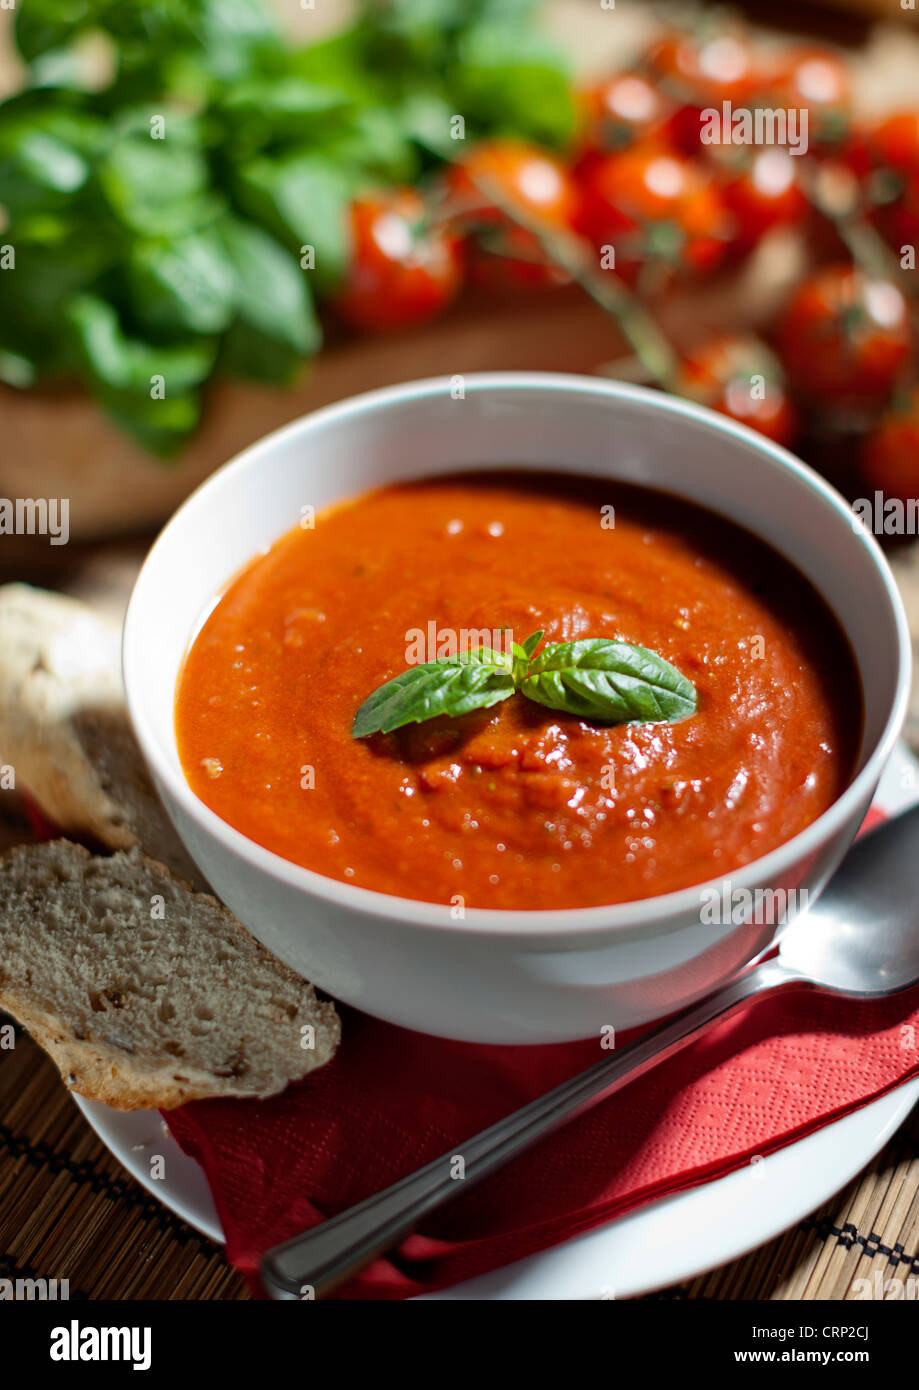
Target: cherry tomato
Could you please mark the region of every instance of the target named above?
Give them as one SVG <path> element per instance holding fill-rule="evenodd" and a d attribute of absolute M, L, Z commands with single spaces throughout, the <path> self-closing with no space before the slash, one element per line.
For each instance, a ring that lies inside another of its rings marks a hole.
<path fill-rule="evenodd" d="M 848 265 L 831 265 L 808 277 L 795 291 L 780 320 L 778 338 L 781 357 L 789 378 L 801 393 L 819 405 L 868 411 L 885 405 L 913 352 L 914 340 L 906 303 L 899 290 L 888 281 L 873 279 Z"/>
<path fill-rule="evenodd" d="M 681 389 L 683 394 L 741 423 L 753 428 L 779 444 L 789 448 L 793 443 L 797 432 L 797 412 L 788 398 L 781 369 L 775 357 L 764 344 L 751 337 L 721 336 L 704 343 L 684 358 L 681 369 Z"/>
<path fill-rule="evenodd" d="M 658 87 L 639 74 L 626 72 L 615 75 L 585 90 L 580 99 L 583 121 L 583 148 L 585 152 L 609 153 L 621 150 L 661 133 L 670 113 L 670 104 Z"/>
<path fill-rule="evenodd" d="M 894 250 L 898 252 L 903 245 L 916 246 L 919 241 L 919 112 L 901 112 L 887 118 L 862 134 L 860 141 L 847 149 L 847 161 L 859 179 L 867 215 Z"/>
<path fill-rule="evenodd" d="M 906 250 L 915 252 L 919 245 L 919 171 L 904 176 L 899 191 L 892 201 L 878 203 L 871 210 L 871 219 L 898 257 Z M 914 264 L 909 269 L 915 269 Z"/>
<path fill-rule="evenodd" d="M 670 122 L 671 137 L 678 148 L 688 155 L 701 149 L 702 111 L 713 108 L 721 115 L 723 102 L 728 101 L 735 108 L 748 106 L 763 81 L 752 45 L 737 33 L 723 32 L 701 40 L 689 34 L 672 35 L 655 43 L 646 54 L 646 62 L 650 70 L 659 80 L 663 90 L 677 108 Z"/>
<path fill-rule="evenodd" d="M 688 159 L 655 143 L 598 159 L 583 171 L 577 227 L 599 249 L 613 248 L 616 273 L 632 283 L 644 265 L 678 274 L 710 272 L 722 260 L 728 245 L 732 224 L 711 173 L 700 161 Z"/>
<path fill-rule="evenodd" d="M 846 138 L 851 127 L 852 111 L 852 89 L 850 69 L 844 59 L 831 49 L 819 47 L 804 47 L 783 56 L 770 85 L 774 94 L 785 107 L 808 112 L 808 146 L 837 145 Z"/>
<path fill-rule="evenodd" d="M 523 219 L 539 224 L 549 233 L 554 229 L 569 230 L 578 201 L 574 179 L 559 161 L 540 149 L 518 141 L 503 139 L 479 143 L 447 173 L 448 207 L 459 221 L 479 234 L 473 254 L 473 278 L 479 283 L 495 289 L 538 289 L 566 282 L 568 275 L 548 262 L 538 239 L 522 227 L 514 226 L 509 210 L 517 210 Z M 506 205 L 507 215 L 495 202 Z"/>
<path fill-rule="evenodd" d="M 722 191 L 724 201 L 734 220 L 733 246 L 743 254 L 755 246 L 764 234 L 776 226 L 799 224 L 808 213 L 809 205 L 799 183 L 797 158 L 784 149 L 775 146 L 757 150 L 742 172 L 726 178 Z"/>
<path fill-rule="evenodd" d="M 351 206 L 352 258 L 344 282 L 335 299 L 334 307 L 343 320 L 364 331 L 379 332 L 421 323 L 439 314 L 457 296 L 462 280 L 462 245 L 458 235 L 430 226 L 422 197 L 414 188 L 403 188 L 355 201 Z"/>
<path fill-rule="evenodd" d="M 891 115 L 880 122 L 868 135 L 868 142 L 876 167 L 891 169 L 903 174 L 919 174 L 919 111 L 912 110 Z"/>
<path fill-rule="evenodd" d="M 863 473 L 870 486 L 881 491 L 885 496 L 907 501 L 919 498 L 919 387 L 915 387 L 899 402 L 895 403 L 864 443 L 861 460 Z"/>
<path fill-rule="evenodd" d="M 884 206 L 893 203 L 909 181 L 919 179 L 919 112 L 903 112 L 891 116 L 874 126 L 854 124 L 846 141 L 837 154 L 863 186 L 868 202 Z"/>
<path fill-rule="evenodd" d="M 873 170 L 873 156 L 870 144 L 870 129 L 863 123 L 852 121 L 846 138 L 834 152 L 834 157 L 844 165 L 861 185 Z"/>

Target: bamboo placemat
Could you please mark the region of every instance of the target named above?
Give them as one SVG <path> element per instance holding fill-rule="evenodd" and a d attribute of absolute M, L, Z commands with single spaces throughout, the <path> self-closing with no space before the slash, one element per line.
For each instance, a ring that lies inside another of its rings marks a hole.
<path fill-rule="evenodd" d="M 248 1296 L 243 1277 L 228 1268 L 218 1247 L 180 1220 L 135 1182 L 96 1137 L 61 1083 L 55 1067 L 24 1032 L 17 1028 L 14 1048 L 0 1052 L 0 1277 L 68 1279 L 71 1299 L 240 1299 Z"/>
<path fill-rule="evenodd" d="M 58 1078 L 56 1069 L 25 1033 L 17 1028 L 14 1048 L 0 1051 L 0 1278 L 69 1279 L 71 1299 L 246 1299 L 249 1295 L 243 1278 L 225 1265 L 221 1249 L 180 1220 L 130 1178 L 93 1133 Z M 919 1109 L 862 1174 L 810 1218 L 748 1256 L 683 1285 L 651 1296 L 665 1299 L 843 1300 L 857 1296 L 856 1279 L 919 1277 Z"/>

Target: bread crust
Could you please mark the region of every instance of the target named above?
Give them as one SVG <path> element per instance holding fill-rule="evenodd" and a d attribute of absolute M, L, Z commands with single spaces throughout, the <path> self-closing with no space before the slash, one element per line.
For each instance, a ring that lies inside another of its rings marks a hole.
<path fill-rule="evenodd" d="M 0 588 L 0 758 L 15 769 L 16 784 L 29 792 L 45 815 L 63 830 L 87 835 L 115 850 L 137 843 L 117 803 L 106 793 L 75 732 L 73 720 L 81 710 L 95 710 L 100 716 L 117 717 L 124 707 L 117 631 L 76 600 L 18 583 Z"/>
<path fill-rule="evenodd" d="M 84 1098 L 123 1111 L 150 1109 L 170 1110 L 195 1100 L 218 1098 L 263 1099 L 278 1092 L 277 1086 L 263 1090 L 247 1089 L 234 1079 L 218 1078 L 203 1069 L 183 1067 L 182 1082 L 174 1076 L 175 1058 L 157 1069 L 139 1069 L 124 1052 L 103 1044 L 78 1040 L 62 1030 L 61 1021 L 45 1013 L 17 992 L 0 988 L 0 1007 L 16 1019 L 56 1065 L 66 1087 Z M 316 999 L 313 1007 L 316 1017 L 316 1046 L 312 1053 L 314 1070 L 332 1059 L 340 1041 L 341 1025 L 333 1003 Z"/>
<path fill-rule="evenodd" d="M 20 584 L 0 586 L 0 760 L 14 766 L 17 787 L 26 790 L 52 825 L 73 836 L 88 839 L 115 851 L 139 845 L 200 887 L 204 882 L 178 837 L 154 789 L 128 720 L 123 688 L 118 630 L 77 599 Z"/>

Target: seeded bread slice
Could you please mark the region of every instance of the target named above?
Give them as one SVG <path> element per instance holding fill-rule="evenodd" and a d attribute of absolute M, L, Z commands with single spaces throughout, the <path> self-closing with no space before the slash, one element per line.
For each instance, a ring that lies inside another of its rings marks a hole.
<path fill-rule="evenodd" d="M 199 887 L 204 882 L 175 832 L 154 789 L 130 727 L 124 703 L 118 631 L 77 600 L 20 584 L 0 586 L 0 761 L 14 768 L 17 788 L 27 791 L 50 821 L 66 833 L 92 839 L 113 850 L 137 845 Z"/>
<path fill-rule="evenodd" d="M 99 857 L 64 839 L 12 849 L 0 859 L 0 1007 L 14 1016 L 52 1057 L 70 1089 L 119 1109 L 172 1108 L 191 1100 L 217 1096 L 267 1097 L 327 1062 L 336 1051 L 341 1029 L 333 1004 L 319 1001 L 312 986 L 258 944 L 224 906 L 174 877 L 166 867 L 134 850 Z"/>

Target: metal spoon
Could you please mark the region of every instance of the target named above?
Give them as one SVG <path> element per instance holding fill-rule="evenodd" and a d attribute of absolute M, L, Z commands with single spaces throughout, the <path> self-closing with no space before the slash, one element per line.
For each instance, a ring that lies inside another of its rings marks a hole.
<path fill-rule="evenodd" d="M 314 1228 L 268 1251 L 261 1262 L 261 1277 L 268 1294 L 277 1299 L 320 1297 L 351 1277 L 407 1234 L 420 1220 L 569 1120 L 605 1099 L 687 1045 L 715 1023 L 735 1013 L 762 995 L 801 989 L 858 998 L 887 997 L 919 983 L 919 910 L 915 890 L 916 863 L 919 858 L 919 805 L 859 839 L 815 905 L 787 926 L 777 956 L 753 966 L 714 994 L 684 1010 L 650 1032 L 393 1185 Z M 461 1182 L 452 1176 L 457 1153 L 464 1158 L 465 1176 Z"/>

